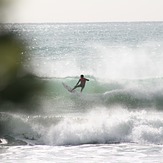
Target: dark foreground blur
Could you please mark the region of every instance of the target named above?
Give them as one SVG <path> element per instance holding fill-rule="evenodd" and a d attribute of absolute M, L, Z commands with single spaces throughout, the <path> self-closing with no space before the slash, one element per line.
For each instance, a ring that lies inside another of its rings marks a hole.
<path fill-rule="evenodd" d="M 35 76 L 29 72 L 25 70 L 24 70 L 23 66 L 25 63 L 25 58 L 28 53 L 26 49 L 26 45 L 23 41 L 22 38 L 18 37 L 17 34 L 6 30 L 4 25 L 3 24 L 4 18 L 6 17 L 0 17 L 0 111 L 14 111 L 31 112 L 36 111 L 39 103 L 38 98 L 37 100 L 36 95 L 40 94 L 43 89 L 43 85 L 40 79 Z M 9 3 L 5 3 L 4 4 L 5 0 L 0 0 L 0 15 L 3 15 L 3 13 L 8 5 L 11 5 L 10 0 L 5 1 Z M 29 105 L 33 104 L 35 106 L 33 107 L 29 107 Z M 25 53 L 22 52 L 27 52 Z"/>

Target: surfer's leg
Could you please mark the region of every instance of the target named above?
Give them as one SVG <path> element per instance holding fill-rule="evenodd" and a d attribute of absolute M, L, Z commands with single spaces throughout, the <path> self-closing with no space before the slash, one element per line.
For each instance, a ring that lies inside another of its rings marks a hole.
<path fill-rule="evenodd" d="M 79 88 L 79 85 L 78 85 L 74 87 L 71 91 L 75 90 L 78 86 Z"/>
<path fill-rule="evenodd" d="M 81 93 L 83 91 L 84 87 L 85 86 L 81 87 Z"/>
<path fill-rule="evenodd" d="M 71 91 L 71 92 L 78 87 L 75 86 Z"/>
<path fill-rule="evenodd" d="M 82 86 L 80 85 L 78 85 L 74 87 L 71 91 L 75 90 L 77 88 Z"/>

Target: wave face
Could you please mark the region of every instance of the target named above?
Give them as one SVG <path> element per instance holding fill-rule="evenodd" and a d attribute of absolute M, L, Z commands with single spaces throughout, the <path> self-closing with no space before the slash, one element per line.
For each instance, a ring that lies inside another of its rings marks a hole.
<path fill-rule="evenodd" d="M 28 104 L 33 113 L 29 114 L 22 112 L 13 112 L 12 107 L 19 107 L 20 111 L 22 106 L 16 106 L 10 103 L 10 102 L 3 106 L 3 112 L 0 113 L 0 137 L 6 140 L 8 145 L 27 144 L 66 145 L 73 145 L 95 143 L 99 144 L 104 143 L 116 143 L 129 142 L 159 144 L 163 144 L 163 115 L 163 70 L 163 22 L 155 23 L 111 23 L 79 24 L 24 24 L 8 25 L 9 30 L 16 31 L 29 42 L 27 62 L 24 66 L 29 71 L 38 76 L 44 84 L 46 89 L 43 94 L 37 94 L 40 100 L 39 103 L 40 108 L 36 111 L 34 104 Z M 70 93 L 63 87 L 62 82 L 72 87 L 76 84 L 81 74 L 90 79 L 82 93 L 77 88 L 77 93 Z M 9 112 L 4 112 L 6 107 Z"/>

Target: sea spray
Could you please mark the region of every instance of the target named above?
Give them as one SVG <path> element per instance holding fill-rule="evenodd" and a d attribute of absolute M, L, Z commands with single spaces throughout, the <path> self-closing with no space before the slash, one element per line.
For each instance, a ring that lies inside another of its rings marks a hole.
<path fill-rule="evenodd" d="M 106 110 L 106 108 L 94 108 L 95 110 L 85 114 L 81 117 L 76 118 L 70 117 L 65 118 L 59 123 L 55 126 L 51 126 L 48 133 L 45 137 L 45 142 L 50 145 L 68 145 L 91 144 L 103 144 L 108 143 L 106 144 L 122 143 L 126 142 L 131 143 L 152 143 L 161 144 L 163 140 L 162 138 L 162 126 L 161 128 L 163 122 L 160 115 L 155 115 L 155 120 L 151 119 L 152 112 L 140 111 L 142 112 L 131 112 L 121 108 L 113 108 L 110 110 Z"/>

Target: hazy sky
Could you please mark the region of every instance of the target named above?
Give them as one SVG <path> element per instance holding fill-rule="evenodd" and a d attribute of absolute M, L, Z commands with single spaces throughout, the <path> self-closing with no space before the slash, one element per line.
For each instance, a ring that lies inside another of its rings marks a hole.
<path fill-rule="evenodd" d="M 98 22 L 121 21 L 163 21 L 163 0 L 19 0 L 19 1 L 10 15 L 8 21 L 13 22 Z"/>

